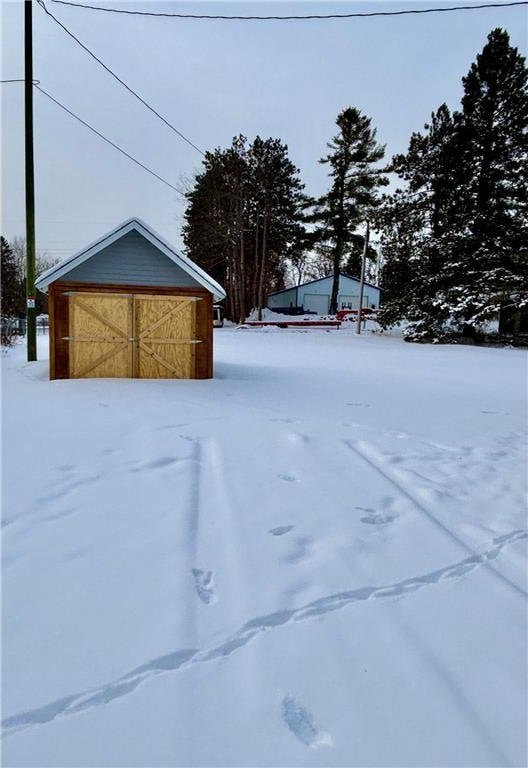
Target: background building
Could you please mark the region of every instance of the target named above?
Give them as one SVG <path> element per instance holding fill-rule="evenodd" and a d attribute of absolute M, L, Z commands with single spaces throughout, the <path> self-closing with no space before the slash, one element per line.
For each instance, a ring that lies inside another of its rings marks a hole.
<path fill-rule="evenodd" d="M 301 308 L 307 312 L 313 312 L 324 315 L 328 313 L 333 281 L 333 276 L 328 276 L 276 292 L 268 294 L 267 305 L 269 309 L 276 310 Z M 360 280 L 341 273 L 339 281 L 338 309 L 348 308 L 355 309 L 359 308 Z M 377 309 L 380 304 L 381 289 L 369 283 L 364 283 L 363 307 L 367 307 Z"/>

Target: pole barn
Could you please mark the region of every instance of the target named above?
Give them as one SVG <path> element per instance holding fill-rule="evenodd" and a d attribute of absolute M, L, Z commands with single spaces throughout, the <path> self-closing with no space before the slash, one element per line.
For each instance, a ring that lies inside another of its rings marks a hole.
<path fill-rule="evenodd" d="M 213 374 L 213 303 L 226 298 L 221 286 L 190 260 L 180 254 L 142 221 L 135 218 L 127 221 L 89 246 L 43 273 L 36 282 L 37 289 L 49 293 L 50 336 L 50 379 L 79 378 L 211 378 Z"/>

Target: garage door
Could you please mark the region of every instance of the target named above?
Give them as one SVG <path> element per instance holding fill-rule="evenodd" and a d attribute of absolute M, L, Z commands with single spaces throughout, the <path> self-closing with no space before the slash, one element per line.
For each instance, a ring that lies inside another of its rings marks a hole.
<path fill-rule="evenodd" d="M 201 298 L 189 296 L 161 296 L 81 292 L 69 294 L 69 342 L 70 378 L 125 377 L 152 378 L 193 378 L 195 369 L 194 360 L 195 345 L 200 342 L 196 338 L 196 302 Z"/>
<path fill-rule="evenodd" d="M 329 307 L 330 296 L 321 294 L 309 294 L 304 294 L 303 305 L 305 310 L 323 315 L 328 313 Z"/>

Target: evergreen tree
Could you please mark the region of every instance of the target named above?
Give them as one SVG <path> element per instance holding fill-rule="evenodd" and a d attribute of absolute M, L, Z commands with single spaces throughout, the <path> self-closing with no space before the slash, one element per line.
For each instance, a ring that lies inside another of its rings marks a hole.
<path fill-rule="evenodd" d="M 244 136 L 234 138 L 231 147 L 222 151 L 219 147 L 212 152 L 207 152 L 203 161 L 203 171 L 196 176 L 194 187 L 187 195 L 189 201 L 185 214 L 183 233 L 184 241 L 188 255 L 224 286 L 228 295 L 227 313 L 229 317 L 239 319 L 240 313 L 240 254 L 244 246 L 247 188 L 247 165 Z"/>
<path fill-rule="evenodd" d="M 312 219 L 317 223 L 320 240 L 331 248 L 333 263 L 333 284 L 330 305 L 330 312 L 335 313 L 337 308 L 339 277 L 343 259 L 349 251 L 354 240 L 356 228 L 370 215 L 377 201 L 376 193 L 378 188 L 388 183 L 385 177 L 374 171 L 373 166 L 384 157 L 385 147 L 376 143 L 376 130 L 371 127 L 371 119 L 361 114 L 358 109 L 350 107 L 339 113 L 336 123 L 340 131 L 327 146 L 331 152 L 319 162 L 330 165 L 329 175 L 332 182 L 329 191 L 316 202 Z"/>
<path fill-rule="evenodd" d="M 505 298 L 519 309 L 528 303 L 528 74 L 524 60 L 510 44 L 508 34 L 498 28 L 489 34 L 487 44 L 463 80 L 464 92 L 461 110 L 451 115 L 445 104 L 434 114 L 425 134 L 413 134 L 407 154 L 394 157 L 393 166 L 408 186 L 385 199 L 382 218 L 382 241 L 386 259 L 383 274 L 385 291 L 382 321 L 391 323 L 398 315 L 412 321 L 406 335 L 413 340 L 444 338 L 468 325 L 475 327 L 496 313 Z"/>
<path fill-rule="evenodd" d="M 1 261 L 1 313 L 3 317 L 17 317 L 25 314 L 25 293 L 24 282 L 20 275 L 16 259 L 12 249 L 6 239 L 2 236 L 0 241 Z"/>
<path fill-rule="evenodd" d="M 288 149 L 280 140 L 271 138 L 264 140 L 258 137 L 247 147 L 245 137 L 237 137 L 229 149 L 206 154 L 203 172 L 197 176 L 194 188 L 188 195 L 189 203 L 185 216 L 186 220 L 183 230 L 185 245 L 189 256 L 226 287 L 228 297 L 227 316 L 243 322 L 250 307 L 257 308 L 260 317 L 268 293 L 283 287 L 288 256 L 299 248 L 304 236 L 303 217 L 304 197 L 297 169 L 288 157 Z"/>
<path fill-rule="evenodd" d="M 416 328 L 423 319 L 423 302 L 426 291 L 424 275 L 422 269 L 422 256 L 427 235 L 424 225 L 426 217 L 425 196 L 418 197 L 405 190 L 398 190 L 393 194 L 384 198 L 375 221 L 375 226 L 381 233 L 381 249 L 383 256 L 383 264 L 380 276 L 380 284 L 383 290 L 383 303 L 377 317 L 382 327 L 389 327 L 403 318 L 413 321 L 411 335 L 416 336 Z M 430 327 L 430 318 L 427 318 L 427 327 Z"/>
<path fill-rule="evenodd" d="M 342 267 L 342 271 L 346 274 L 353 277 L 359 278 L 361 273 L 362 259 L 365 239 L 364 235 L 356 233 L 352 236 L 348 252 L 345 256 L 345 260 Z M 370 241 L 367 248 L 367 263 L 377 261 L 378 255 L 376 250 Z"/>
<path fill-rule="evenodd" d="M 252 306 L 257 308 L 260 320 L 268 288 L 273 281 L 273 276 L 284 276 L 285 262 L 291 252 L 297 250 L 304 237 L 303 218 L 303 186 L 298 177 L 298 170 L 288 157 L 288 148 L 277 139 L 262 140 L 258 135 L 249 150 L 250 175 L 252 191 L 254 242 L 254 272 L 252 296 Z"/>
<path fill-rule="evenodd" d="M 411 137 L 407 154 L 393 157 L 392 167 L 407 184 L 406 188 L 397 190 L 392 196 L 385 197 L 378 216 L 382 237 L 382 245 L 386 258 L 382 273 L 384 292 L 384 306 L 380 314 L 381 323 L 392 323 L 399 314 L 412 322 L 406 334 L 415 340 L 437 337 L 439 330 L 449 317 L 449 308 L 445 299 L 447 289 L 460 278 L 453 259 L 453 247 L 460 220 L 459 200 L 462 187 L 460 180 L 460 167 L 454 118 L 445 104 L 432 114 L 429 123 L 424 126 L 427 133 L 414 133 Z"/>
<path fill-rule="evenodd" d="M 508 33 L 496 28 L 489 34 L 487 43 L 463 80 L 464 90 L 459 126 L 460 156 L 464 171 L 463 187 L 464 193 L 460 202 L 464 215 L 464 230 L 459 233 L 461 255 L 463 259 L 463 279 L 449 295 L 452 311 L 463 320 L 475 323 L 496 313 L 502 300 L 509 298 L 519 307 L 528 303 L 528 73 L 525 60 L 510 43 Z"/>

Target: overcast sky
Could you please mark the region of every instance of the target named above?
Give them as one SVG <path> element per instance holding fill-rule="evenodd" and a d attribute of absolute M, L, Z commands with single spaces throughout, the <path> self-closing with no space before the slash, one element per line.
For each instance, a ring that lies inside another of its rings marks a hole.
<path fill-rule="evenodd" d="M 482 48 L 491 29 L 500 26 L 508 30 L 512 42 L 526 56 L 527 7 L 505 8 L 386 18 L 289 22 L 197 21 L 115 15 L 57 5 L 47 0 L 48 8 L 93 51 L 200 148 L 226 147 L 235 134 L 273 136 L 285 141 L 311 195 L 325 191 L 326 168 L 317 164 L 335 130 L 335 117 L 345 106 L 355 106 L 372 118 L 388 156 L 406 149 L 411 132 L 421 129 L 431 112 L 445 101 L 452 109 L 458 106 L 462 92 L 461 80 Z M 179 246 L 185 200 L 114 150 L 39 93 L 35 92 L 36 247 L 62 259 L 131 216 L 141 217 L 168 240 Z M 106 73 L 35 4 L 34 9 L 34 75 L 46 90 L 104 134 L 176 186 L 200 167 L 200 155 L 160 122 Z M 23 84 L 2 85 L 2 233 L 8 238 L 25 234 Z M 399 2 L 350 3 L 260 2 L 232 3 L 107 3 L 114 7 L 186 13 L 248 14 L 326 13 L 428 7 L 457 4 L 438 0 L 425 3 Z M 23 2 L 2 2 L 2 79 L 23 77 Z"/>

